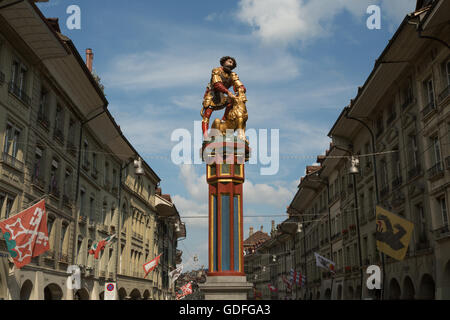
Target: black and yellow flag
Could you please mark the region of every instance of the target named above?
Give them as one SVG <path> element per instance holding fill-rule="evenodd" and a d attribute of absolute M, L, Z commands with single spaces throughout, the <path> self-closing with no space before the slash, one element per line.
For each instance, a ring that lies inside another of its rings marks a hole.
<path fill-rule="evenodd" d="M 403 260 L 406 254 L 412 234 L 414 226 L 413 223 L 386 210 L 378 206 L 376 208 L 376 222 L 377 226 L 376 239 L 376 243 L 378 250 L 397 260 Z"/>

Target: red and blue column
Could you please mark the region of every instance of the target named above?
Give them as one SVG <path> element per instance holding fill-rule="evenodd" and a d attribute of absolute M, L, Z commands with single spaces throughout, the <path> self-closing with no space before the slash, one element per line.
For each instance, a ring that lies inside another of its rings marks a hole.
<path fill-rule="evenodd" d="M 206 159 L 203 157 L 206 162 L 206 173 L 209 190 L 208 198 L 209 204 L 209 269 L 208 276 L 245 276 L 244 269 L 243 242 L 243 184 L 245 180 L 245 172 L 244 163 L 248 161 L 249 153 L 248 143 L 240 140 L 235 137 L 228 141 L 214 142 L 204 143 L 202 151 L 208 148 L 209 152 Z"/>

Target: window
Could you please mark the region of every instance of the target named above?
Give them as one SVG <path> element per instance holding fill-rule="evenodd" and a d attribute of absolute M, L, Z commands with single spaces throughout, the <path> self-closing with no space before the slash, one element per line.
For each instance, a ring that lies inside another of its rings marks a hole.
<path fill-rule="evenodd" d="M 415 135 L 409 135 L 408 138 L 408 146 L 410 158 L 410 169 L 417 168 L 419 165 L 419 149 L 417 144 L 417 140 Z"/>
<path fill-rule="evenodd" d="M 413 78 L 409 77 L 407 83 L 402 92 L 403 105 L 403 109 L 405 109 L 413 100 L 413 94 L 412 79 Z"/>
<path fill-rule="evenodd" d="M 97 154 L 95 153 L 92 154 L 93 167 L 93 171 L 96 172 L 97 170 Z"/>
<path fill-rule="evenodd" d="M 387 163 L 385 159 L 381 160 L 381 185 L 384 189 L 385 188 L 388 186 L 388 178 Z"/>
<path fill-rule="evenodd" d="M 68 226 L 65 222 L 64 224 L 63 222 L 61 230 L 60 247 L 60 257 L 65 252 L 64 247 L 64 241 L 66 234 L 66 233 Z"/>
<path fill-rule="evenodd" d="M 51 165 L 50 176 L 49 193 L 50 193 L 56 196 L 59 196 L 58 183 L 58 174 L 59 162 L 55 159 L 54 158 Z"/>
<path fill-rule="evenodd" d="M 46 118 L 47 111 L 48 95 L 49 95 L 47 90 L 44 88 L 41 89 L 39 104 L 38 117 L 38 119 L 41 119 Z"/>
<path fill-rule="evenodd" d="M 10 216 L 14 202 L 14 198 L 10 196 L 8 196 L 6 204 L 5 213 L 5 218 L 8 218 Z"/>
<path fill-rule="evenodd" d="M 21 130 L 16 127 L 12 124 L 8 123 L 6 127 L 5 141 L 4 146 L 4 153 L 8 154 L 14 158 L 17 158 L 18 148 L 18 146 Z"/>
<path fill-rule="evenodd" d="M 435 107 L 434 88 L 433 80 L 430 78 L 423 82 L 425 94 L 426 101 L 428 105 L 432 108 L 434 108 Z"/>
<path fill-rule="evenodd" d="M 438 199 L 439 204 L 442 217 L 442 221 L 444 226 L 448 226 L 448 215 L 447 210 L 445 197 L 441 197 L 443 198 Z"/>
<path fill-rule="evenodd" d="M 447 85 L 450 86 L 450 60 L 448 61 L 447 61 L 446 65 L 447 81 Z"/>
<path fill-rule="evenodd" d="M 55 219 L 53 216 L 48 215 L 47 224 L 47 230 L 48 234 L 49 242 L 51 248 L 50 248 L 51 250 L 53 246 L 53 242 L 50 240 L 52 239 L 51 234 L 53 227 Z"/>
<path fill-rule="evenodd" d="M 107 162 L 105 162 L 105 167 L 104 178 L 104 182 L 105 184 L 109 184 L 109 163 Z"/>
<path fill-rule="evenodd" d="M 394 152 L 392 155 L 392 171 L 394 179 L 395 179 L 399 180 L 401 177 L 401 168 L 400 157 L 399 152 Z M 399 149 L 397 145 L 396 147 L 395 147 L 392 149 L 397 150 Z M 398 185 L 398 184 L 399 183 L 395 184 Z M 398 180 L 397 182 L 399 182 Z"/>
<path fill-rule="evenodd" d="M 112 187 L 118 187 L 116 186 L 117 182 L 117 171 L 118 170 L 114 169 L 112 171 Z"/>
<path fill-rule="evenodd" d="M 85 216 L 85 191 L 86 190 L 82 189 L 80 191 L 80 214 L 81 216 Z"/>
<path fill-rule="evenodd" d="M 83 160 L 85 167 L 89 167 L 88 152 L 88 143 L 85 139 L 83 146 Z"/>
<path fill-rule="evenodd" d="M 1 215 L 3 207 L 4 204 L 6 199 L 6 195 L 4 193 L 0 193 L 0 218 L 1 216 Z"/>
<path fill-rule="evenodd" d="M 436 165 L 440 163 L 441 161 L 441 155 L 439 138 L 437 136 L 432 138 L 431 139 L 431 143 L 433 148 L 432 157 L 432 161 L 433 165 Z"/>
<path fill-rule="evenodd" d="M 82 247 L 83 239 L 84 238 L 80 235 L 78 236 L 77 245 L 77 256 L 78 258 Z M 77 262 L 81 263 L 80 261 Z"/>
<path fill-rule="evenodd" d="M 39 147 L 36 147 L 35 154 L 35 160 L 33 172 L 33 181 L 35 181 L 39 180 L 44 176 L 43 169 L 44 169 L 43 162 L 43 149 Z"/>
<path fill-rule="evenodd" d="M 69 120 L 68 137 L 68 142 L 74 146 L 75 144 L 75 122 L 72 118 Z"/>
<path fill-rule="evenodd" d="M 70 197 L 72 190 L 72 171 L 68 169 L 66 169 L 64 183 L 64 195 L 69 198 L 71 198 Z"/>
<path fill-rule="evenodd" d="M 12 88 L 15 95 L 16 94 L 19 98 L 23 98 L 25 94 L 23 93 L 26 89 L 26 82 L 27 68 L 21 63 L 17 60 L 14 60 L 12 66 L 11 86 L 11 90 Z"/>
<path fill-rule="evenodd" d="M 415 206 L 416 216 L 417 225 L 418 241 L 421 242 L 425 242 L 427 241 L 426 224 L 424 209 L 422 204 L 419 204 Z"/>
<path fill-rule="evenodd" d="M 90 198 L 89 216 L 89 217 L 92 222 L 94 220 L 95 210 L 95 198 L 93 197 Z"/>

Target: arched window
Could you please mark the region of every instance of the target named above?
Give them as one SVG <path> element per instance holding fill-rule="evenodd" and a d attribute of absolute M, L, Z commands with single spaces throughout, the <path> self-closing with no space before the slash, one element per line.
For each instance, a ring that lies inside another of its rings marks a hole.
<path fill-rule="evenodd" d="M 62 258 L 64 254 L 65 255 L 67 251 L 65 247 L 65 239 L 68 227 L 68 225 L 65 221 L 64 223 L 63 221 L 61 229 L 60 245 L 59 250 L 60 248 L 60 258 Z"/>
<path fill-rule="evenodd" d="M 77 247 L 77 259 L 79 264 L 83 264 L 82 257 L 80 254 L 80 252 L 82 252 L 83 237 L 80 235 L 78 236 Z"/>

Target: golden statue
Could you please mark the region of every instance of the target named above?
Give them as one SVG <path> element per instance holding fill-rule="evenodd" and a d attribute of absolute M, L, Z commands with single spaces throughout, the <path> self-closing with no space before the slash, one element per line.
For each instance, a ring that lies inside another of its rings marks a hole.
<path fill-rule="evenodd" d="M 220 130 L 224 135 L 227 129 L 238 130 L 238 137 L 245 141 L 245 129 L 248 116 L 246 106 L 246 89 L 236 73 L 231 71 L 237 66 L 235 59 L 226 55 L 220 59 L 221 66 L 212 70 L 211 80 L 206 89 L 203 102 L 203 107 L 201 112 L 202 120 L 202 129 L 205 141 L 208 139 L 208 133 L 209 119 L 213 111 L 219 110 L 226 108 L 224 115 L 221 120 L 217 119 L 213 123 L 212 128 Z M 235 94 L 228 90 L 232 85 Z"/>

